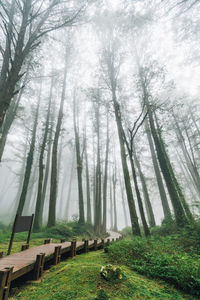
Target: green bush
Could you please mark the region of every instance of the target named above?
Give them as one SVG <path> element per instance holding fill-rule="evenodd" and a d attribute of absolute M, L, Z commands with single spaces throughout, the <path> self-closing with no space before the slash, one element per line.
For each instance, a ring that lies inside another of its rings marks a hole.
<path fill-rule="evenodd" d="M 123 274 L 120 268 L 121 267 L 116 267 L 110 264 L 109 264 L 105 266 L 102 266 L 100 272 L 100 273 L 103 278 L 109 281 L 121 280 L 123 278 Z"/>
<path fill-rule="evenodd" d="M 151 238 L 147 240 L 144 238 L 139 238 L 135 237 L 131 240 L 123 240 L 109 246 L 108 249 L 108 254 L 111 262 L 124 264 L 141 273 L 147 276 L 162 279 L 177 286 L 185 291 L 196 295 L 200 295 L 200 256 L 194 253 L 193 254 L 185 252 L 183 247 L 179 245 L 180 241 L 176 236 L 169 237 Z"/>

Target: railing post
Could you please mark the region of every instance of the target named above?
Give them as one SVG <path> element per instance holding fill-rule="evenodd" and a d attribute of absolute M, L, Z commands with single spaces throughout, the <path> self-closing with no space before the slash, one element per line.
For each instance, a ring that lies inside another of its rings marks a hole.
<path fill-rule="evenodd" d="M 45 253 L 41 253 L 36 256 L 36 260 L 33 273 L 33 280 L 38 280 L 42 275 L 44 266 L 45 258 Z"/>
<path fill-rule="evenodd" d="M 94 242 L 94 250 L 97 251 L 97 239 L 95 239 Z"/>
<path fill-rule="evenodd" d="M 74 242 L 74 256 L 76 256 L 76 239 Z"/>
<path fill-rule="evenodd" d="M 107 246 L 111 245 L 110 244 L 110 239 L 107 239 Z"/>
<path fill-rule="evenodd" d="M 44 244 L 48 244 L 51 243 L 51 238 L 47 239 L 45 239 L 44 242 Z"/>
<path fill-rule="evenodd" d="M 11 280 L 12 273 L 13 271 L 13 267 L 7 267 L 9 268 L 4 268 L 4 269 L 0 271 L 0 299 L 3 300 L 7 300 L 9 295 Z"/>
<path fill-rule="evenodd" d="M 73 240 L 71 242 L 71 252 L 70 256 L 72 257 L 76 256 L 76 242 L 77 241 Z"/>
<path fill-rule="evenodd" d="M 22 244 L 21 251 L 23 251 L 29 249 L 29 244 L 24 244 L 23 246 Z"/>
<path fill-rule="evenodd" d="M 104 239 L 102 239 L 102 249 L 104 249 L 104 243 L 105 245 Z"/>
<path fill-rule="evenodd" d="M 88 253 L 88 242 L 89 244 L 88 240 L 85 240 L 84 243 L 84 252 L 87 253 Z"/>
<path fill-rule="evenodd" d="M 61 240 L 61 243 L 64 243 L 66 241 L 63 237 Z"/>
<path fill-rule="evenodd" d="M 54 252 L 54 265 L 58 265 L 56 264 L 60 263 L 61 257 L 61 246 L 56 246 Z"/>

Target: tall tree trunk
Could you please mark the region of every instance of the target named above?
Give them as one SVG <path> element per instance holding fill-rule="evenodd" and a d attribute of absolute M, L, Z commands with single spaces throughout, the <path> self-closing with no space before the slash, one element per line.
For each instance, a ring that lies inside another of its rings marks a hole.
<path fill-rule="evenodd" d="M 184 209 L 186 217 L 190 222 L 194 222 L 194 218 L 191 212 L 188 204 L 185 199 L 182 189 L 175 175 L 175 173 L 171 163 L 165 147 L 164 142 L 161 135 L 161 129 L 159 126 L 159 124 L 156 115 L 154 111 L 154 116 L 156 121 L 157 129 L 158 134 L 163 153 L 165 156 L 165 157 L 169 170 L 171 176 L 175 187 L 179 197 L 179 199 Z"/>
<path fill-rule="evenodd" d="M 138 202 L 138 205 L 142 222 L 144 231 L 144 233 L 146 237 L 150 235 L 150 232 L 147 223 L 144 211 L 143 204 L 140 192 L 138 185 L 137 177 L 134 163 L 132 154 L 128 151 L 131 165 L 132 173 L 135 189 Z"/>
<path fill-rule="evenodd" d="M 79 130 L 77 122 L 77 110 L 76 97 L 74 94 L 73 111 L 73 119 L 74 127 L 75 141 L 76 155 L 77 171 L 78 189 L 79 208 L 79 222 L 80 224 L 84 224 L 85 223 L 84 208 L 83 189 L 82 182 L 82 177 L 83 163 L 81 154 L 80 143 Z"/>
<path fill-rule="evenodd" d="M 129 209 L 131 222 L 133 234 L 139 235 L 140 236 L 141 234 L 137 215 L 133 195 L 130 179 L 126 155 L 123 134 L 123 130 L 121 118 L 121 114 L 119 104 L 116 99 L 115 90 L 112 90 L 112 97 L 115 114 L 116 121 L 117 125 L 119 141 L 120 142 L 121 158 L 123 172 L 126 190 L 127 197 L 129 206 Z"/>
<path fill-rule="evenodd" d="M 156 177 L 157 182 L 160 196 L 161 201 L 165 220 L 172 220 L 172 218 L 168 202 L 167 197 L 165 190 L 163 180 L 160 171 L 159 165 L 157 160 L 156 153 L 154 147 L 150 129 L 149 124 L 147 118 L 145 121 L 145 128 L 149 145 L 153 164 L 154 170 Z"/>
<path fill-rule="evenodd" d="M 114 208 L 114 228 L 113 226 L 114 231 L 115 231 L 119 230 L 117 228 L 117 213 L 116 198 L 116 185 L 117 181 L 116 174 L 116 164 L 113 169 L 112 181 L 113 185 L 113 202 L 114 206 L 113 204 Z"/>
<path fill-rule="evenodd" d="M 99 234 L 101 233 L 101 222 L 102 214 L 101 209 L 102 211 L 101 194 L 101 188 L 102 190 L 101 183 L 101 162 L 100 143 L 100 97 L 98 93 L 97 101 L 94 105 L 95 113 L 96 131 L 97 141 L 96 161 L 96 179 L 95 186 L 96 184 L 95 201 L 95 221 L 94 219 L 95 231 L 98 235 Z"/>
<path fill-rule="evenodd" d="M 50 94 L 49 98 L 47 114 L 46 118 L 46 122 L 44 131 L 43 140 L 41 145 L 39 161 L 39 169 L 38 186 L 37 197 L 35 211 L 34 225 L 33 228 L 34 230 L 38 230 L 41 228 L 40 217 L 39 217 L 41 209 L 42 197 L 42 193 L 44 177 L 44 161 L 43 163 L 44 158 L 44 154 L 46 146 L 49 128 L 50 114 L 52 97 L 53 81 L 53 76 L 51 82 Z"/>
<path fill-rule="evenodd" d="M 71 195 L 72 187 L 73 177 L 74 171 L 75 165 L 74 167 L 75 161 L 75 153 L 73 150 L 73 155 L 71 167 L 70 174 L 70 178 L 69 182 L 68 191 L 66 205 L 66 210 L 65 208 L 66 213 L 67 221 L 69 220 L 69 213 L 70 203 Z"/>
<path fill-rule="evenodd" d="M 55 226 L 56 222 L 56 210 L 57 190 L 57 179 L 58 181 L 57 174 L 57 160 L 58 144 L 61 128 L 63 116 L 63 110 L 66 91 L 66 83 L 67 71 L 68 53 L 67 48 L 66 46 L 65 61 L 64 73 L 63 82 L 62 93 L 61 98 L 60 105 L 57 122 L 54 138 L 52 152 L 51 173 L 50 197 L 49 202 L 49 210 L 47 227 L 50 227 Z"/>
<path fill-rule="evenodd" d="M 22 215 L 23 210 L 27 194 L 28 187 L 31 173 L 33 161 L 34 153 L 35 149 L 36 135 L 38 120 L 39 110 L 41 94 L 41 86 L 40 88 L 40 95 L 39 95 L 37 107 L 35 117 L 33 128 L 32 136 L 29 153 L 28 154 L 26 162 L 26 168 L 24 178 L 22 191 L 21 193 L 18 207 L 17 212 L 18 215 Z"/>
<path fill-rule="evenodd" d="M 43 218 L 44 204 L 45 202 L 47 189 L 49 176 L 50 165 L 51 157 L 52 142 L 53 124 L 53 120 L 51 120 L 50 130 L 49 132 L 48 145 L 46 161 L 45 166 L 45 172 L 43 186 L 42 190 L 41 203 L 39 213 L 39 223 L 41 227 L 43 223 Z M 53 115 L 52 118 L 53 119 L 54 119 Z"/>
<path fill-rule="evenodd" d="M 112 184 L 112 180 L 111 171 L 110 174 L 110 224 L 111 222 L 110 230 L 112 231 L 114 227 L 113 222 L 113 198 L 112 187 L 113 189 Z"/>
<path fill-rule="evenodd" d="M 152 113 L 149 105 L 147 102 L 147 106 L 149 119 L 151 130 L 155 145 L 159 162 L 160 164 L 161 170 L 166 183 L 173 207 L 175 215 L 176 222 L 178 227 L 182 227 L 189 223 L 188 222 L 188 221 L 185 214 L 177 189 L 176 185 L 174 181 L 174 176 L 172 176 L 172 170 L 169 165 L 169 162 L 167 154 L 164 150 L 164 146 L 159 137 L 156 130 Z"/>
<path fill-rule="evenodd" d="M 109 145 L 109 116 L 107 111 L 107 128 L 106 145 L 105 162 L 104 174 L 103 191 L 103 231 L 106 232 L 107 226 L 107 191 L 108 173 L 108 163 Z"/>
<path fill-rule="evenodd" d="M 91 224 L 92 220 L 91 219 L 91 205 L 90 188 L 90 180 L 89 171 L 88 160 L 87 143 L 87 138 L 86 136 L 85 147 L 85 154 L 86 170 L 86 183 L 87 199 L 87 222 Z"/>
<path fill-rule="evenodd" d="M 125 200 L 124 190 L 122 184 L 121 178 L 119 175 L 120 181 L 120 186 L 122 201 L 123 211 L 124 213 L 125 227 L 128 227 L 128 221 L 126 209 Z"/>
<path fill-rule="evenodd" d="M 147 187 L 146 182 L 145 176 L 144 175 L 142 171 L 140 163 L 135 151 L 134 149 L 133 153 L 135 162 L 138 169 L 139 176 L 142 184 L 143 193 L 146 207 L 147 214 L 149 221 L 150 226 L 152 227 L 156 226 L 155 219 L 151 203 Z"/>
<path fill-rule="evenodd" d="M 200 178 L 196 164 L 194 161 L 194 159 L 192 159 L 186 145 L 184 137 L 182 133 L 182 131 L 179 125 L 175 115 L 173 113 L 173 115 L 175 122 L 175 129 L 176 135 L 178 140 L 184 157 L 188 167 L 188 169 L 190 173 L 197 190 L 199 191 L 199 195 L 200 193 Z"/>

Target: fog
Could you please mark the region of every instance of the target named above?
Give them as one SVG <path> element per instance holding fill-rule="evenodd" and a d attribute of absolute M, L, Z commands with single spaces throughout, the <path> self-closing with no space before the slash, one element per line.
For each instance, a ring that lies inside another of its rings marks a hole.
<path fill-rule="evenodd" d="M 38 193 L 39 161 L 45 130 L 49 102 L 51 97 L 50 117 L 43 159 L 43 185 L 47 167 L 48 151 L 50 156 L 49 171 L 43 212 L 42 225 L 47 226 L 52 189 L 52 176 L 56 178 L 56 222 L 63 221 L 76 220 L 80 219 L 80 182 L 77 175 L 77 168 L 82 170 L 82 180 L 84 212 L 87 221 L 88 203 L 88 187 L 90 192 L 92 222 L 95 222 L 95 215 L 101 210 L 100 219 L 103 219 L 103 194 L 105 174 L 106 151 L 108 151 L 108 172 L 106 198 L 107 228 L 113 227 L 111 218 L 116 217 L 117 228 L 122 230 L 127 224 L 131 226 L 129 209 L 130 205 L 125 184 L 119 133 L 115 108 L 116 102 L 120 107 L 121 121 L 124 132 L 121 142 L 126 146 L 125 137 L 129 139 L 130 128 L 138 129 L 133 140 L 133 147 L 141 167 L 145 180 L 156 223 L 158 226 L 165 217 L 149 144 L 145 122 L 148 118 L 149 108 L 143 104 L 145 84 L 154 118 L 156 129 L 165 149 L 175 176 L 189 208 L 195 218 L 199 217 L 200 207 L 199 197 L 200 193 L 200 140 L 199 101 L 200 85 L 199 80 L 200 66 L 199 51 L 200 25 L 199 12 L 200 4 L 193 1 L 138 1 L 107 0 L 103 1 L 69 1 L 68 8 L 62 7 L 63 16 L 58 18 L 61 23 L 66 8 L 68 14 L 84 6 L 77 20 L 57 29 L 51 30 L 39 38 L 40 43 L 32 48 L 23 61 L 20 71 L 21 77 L 15 84 L 15 90 L 20 89 L 11 99 L 9 106 L 20 96 L 16 112 L 6 138 L 5 148 L 2 141 L 4 136 L 5 122 L 9 117 L 9 107 L 0 129 L 0 147 L 3 151 L 0 167 L 0 222 L 7 224 L 12 223 L 18 207 L 27 165 L 27 158 L 31 146 L 38 102 L 40 100 L 32 163 L 29 182 L 22 213 L 24 215 L 35 214 Z M 174 216 L 173 198 L 159 158 L 158 148 L 154 139 L 156 158 L 171 213 Z M 0 38 L 1 49 L 6 50 L 6 33 L 3 27 L 4 19 L 9 24 L 4 7 L 10 9 L 12 0 L 0 2 L 1 21 Z M 126 157 L 137 215 L 142 224 L 128 151 L 126 147 Z M 138 185 L 147 219 L 148 211 L 140 171 L 134 158 Z M 57 174 L 52 173 L 52 155 L 59 118 L 61 122 L 58 134 L 56 157 Z M 21 23 L 21 16 L 17 7 L 13 19 L 18 33 Z M 16 48 L 14 41 L 10 45 L 11 53 L 9 73 Z M 87 155 L 89 174 L 89 188 L 87 183 L 86 156 Z M 0 66 L 3 70 L 4 56 L 1 50 Z M 58 118 L 61 103 L 63 98 L 63 110 Z M 107 135 L 107 113 L 109 121 L 109 132 Z M 78 149 L 81 163 L 80 167 L 77 156 Z M 115 213 L 114 194 L 116 198 L 116 216 Z M 51 27 L 52 18 L 46 24 Z M 27 29 L 24 46 L 28 39 Z M 106 148 L 109 135 L 109 149 Z M 100 195 L 97 201 L 97 194 L 100 190 Z"/>

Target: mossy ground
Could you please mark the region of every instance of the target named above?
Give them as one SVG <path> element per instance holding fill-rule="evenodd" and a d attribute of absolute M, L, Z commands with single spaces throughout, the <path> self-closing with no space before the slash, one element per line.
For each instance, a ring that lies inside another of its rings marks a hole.
<path fill-rule="evenodd" d="M 51 269 L 44 274 L 41 283 L 26 283 L 18 289 L 13 289 L 11 297 L 12 300 L 17 299 L 23 300 L 24 299 L 38 299 L 48 300 L 59 299 L 85 299 L 91 300 L 95 298 L 99 289 L 103 289 L 107 294 L 111 300 L 118 299 L 169 299 L 173 300 L 190 299 L 195 299 L 194 297 L 184 294 L 162 281 L 149 279 L 132 271 L 127 266 L 120 266 L 125 276 L 123 281 L 112 283 L 106 281 L 100 277 L 100 272 L 101 266 L 108 263 L 108 256 L 102 251 L 99 251 L 77 256 L 75 258 L 64 261 L 57 266 L 51 267 Z"/>

